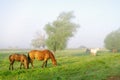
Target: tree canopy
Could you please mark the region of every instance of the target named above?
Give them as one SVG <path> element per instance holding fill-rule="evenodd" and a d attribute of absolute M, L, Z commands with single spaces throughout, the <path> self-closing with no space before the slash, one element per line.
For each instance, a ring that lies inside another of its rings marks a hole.
<path fill-rule="evenodd" d="M 45 48 L 45 36 L 38 33 L 36 37 L 33 39 L 32 38 L 31 45 L 35 48 Z"/>
<path fill-rule="evenodd" d="M 56 20 L 51 23 L 46 24 L 45 28 L 46 34 L 47 32 L 48 37 L 46 41 L 46 44 L 48 48 L 54 51 L 59 50 L 66 48 L 67 42 L 70 37 L 74 36 L 74 32 L 76 32 L 76 30 L 79 26 L 79 25 L 73 22 L 72 21 L 73 17 L 74 19 L 73 12 L 70 12 L 66 13 L 64 12 L 62 13 L 58 16 Z"/>
<path fill-rule="evenodd" d="M 106 48 L 111 50 L 114 51 L 114 50 L 119 51 L 120 49 L 120 29 L 117 30 L 112 32 L 107 35 L 104 41 L 105 45 Z"/>

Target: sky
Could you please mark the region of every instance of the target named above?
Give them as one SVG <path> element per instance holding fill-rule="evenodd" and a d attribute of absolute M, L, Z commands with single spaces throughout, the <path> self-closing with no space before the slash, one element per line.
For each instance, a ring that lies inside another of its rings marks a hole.
<path fill-rule="evenodd" d="M 0 49 L 5 48 L 13 47 L 24 48 L 31 48 L 31 40 L 35 38 L 36 32 L 38 32 L 41 34 L 45 34 L 44 28 L 47 23 L 52 23 L 58 17 L 60 13 L 65 12 L 73 11 L 75 17 L 74 22 L 80 25 L 80 28 L 77 28 L 77 30 L 74 36 L 75 37 L 70 38 L 67 45 L 68 48 L 77 48 L 81 46 L 85 46 L 89 48 L 94 48 L 98 47 L 103 48 L 104 46 L 104 40 L 107 35 L 111 32 L 116 30 L 120 28 L 120 0 L 0 0 Z"/>

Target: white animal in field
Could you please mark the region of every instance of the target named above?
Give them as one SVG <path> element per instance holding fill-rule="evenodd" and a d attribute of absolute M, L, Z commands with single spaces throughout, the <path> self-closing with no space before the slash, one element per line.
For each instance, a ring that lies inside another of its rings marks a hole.
<path fill-rule="evenodd" d="M 99 49 L 100 48 L 93 48 L 95 49 L 90 49 L 90 51 L 91 55 L 96 56 L 97 52 Z"/>

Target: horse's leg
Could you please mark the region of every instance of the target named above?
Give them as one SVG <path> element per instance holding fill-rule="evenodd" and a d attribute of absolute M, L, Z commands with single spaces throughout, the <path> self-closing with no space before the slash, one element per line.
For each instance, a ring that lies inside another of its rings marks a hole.
<path fill-rule="evenodd" d="M 10 71 L 11 67 L 12 63 L 11 65 L 12 62 L 10 62 L 9 69 Z"/>
<path fill-rule="evenodd" d="M 42 65 L 42 69 L 44 66 L 44 64 L 47 62 L 44 61 Z"/>
<path fill-rule="evenodd" d="M 13 60 L 11 64 L 12 66 L 12 71 L 14 69 L 13 66 L 14 62 Z"/>
<path fill-rule="evenodd" d="M 45 63 L 45 67 L 47 67 L 47 60 Z"/>
<path fill-rule="evenodd" d="M 20 68 L 20 70 L 23 64 L 21 61 Z"/>
<path fill-rule="evenodd" d="M 11 70 L 11 67 L 13 70 L 13 66 L 14 60 L 10 60 L 9 70 Z"/>
<path fill-rule="evenodd" d="M 11 66 L 12 65 L 9 65 L 9 71 Z"/>
<path fill-rule="evenodd" d="M 25 61 L 23 59 L 22 65 L 23 63 L 23 67 L 25 70 Z"/>
<path fill-rule="evenodd" d="M 32 68 L 34 68 L 33 62 L 32 58 L 30 61 Z"/>
<path fill-rule="evenodd" d="M 14 60 L 12 61 L 11 59 L 10 62 L 9 69 L 10 71 L 12 67 L 12 71 L 13 69 Z"/>
<path fill-rule="evenodd" d="M 21 61 L 20 70 L 23 65 L 24 70 L 25 68 L 25 61 L 23 60 Z"/>
<path fill-rule="evenodd" d="M 10 61 L 9 70 L 11 69 L 11 63 Z"/>
<path fill-rule="evenodd" d="M 46 58 L 43 62 L 42 67 L 43 69 L 44 65 L 48 66 L 46 64 L 48 63 L 46 62 L 47 60 Z"/>

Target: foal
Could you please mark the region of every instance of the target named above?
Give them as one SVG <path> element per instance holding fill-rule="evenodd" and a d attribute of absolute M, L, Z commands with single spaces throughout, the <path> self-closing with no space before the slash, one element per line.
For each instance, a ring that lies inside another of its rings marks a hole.
<path fill-rule="evenodd" d="M 21 70 L 21 66 L 24 66 L 24 68 L 28 69 L 29 67 L 28 57 L 26 55 L 22 54 L 13 54 L 9 56 L 10 65 L 9 66 L 9 70 L 12 69 L 13 70 L 14 69 L 13 66 L 14 62 L 17 61 L 21 62 L 20 67 Z"/>

